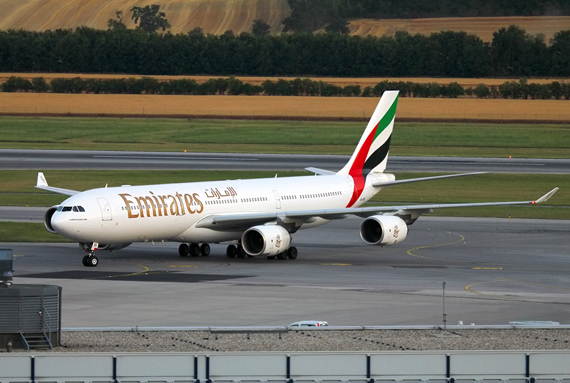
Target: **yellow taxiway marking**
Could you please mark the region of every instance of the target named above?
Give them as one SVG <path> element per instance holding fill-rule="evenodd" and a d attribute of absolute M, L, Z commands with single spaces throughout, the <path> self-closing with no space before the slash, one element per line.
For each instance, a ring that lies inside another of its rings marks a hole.
<path fill-rule="evenodd" d="M 430 245 L 414 247 L 408 250 L 406 254 L 416 257 L 426 259 L 434 259 L 432 258 L 415 254 L 412 253 L 413 251 L 423 249 L 438 247 L 446 246 L 455 244 L 461 242 L 465 240 L 465 237 L 461 234 L 449 232 L 452 234 L 456 235 L 460 237 L 461 238 L 456 241 L 442 244 Z"/>
<path fill-rule="evenodd" d="M 353 264 L 337 263 L 324 263 L 320 265 L 331 266 L 350 266 Z"/>
<path fill-rule="evenodd" d="M 103 277 L 87 278 L 88 279 L 94 279 L 109 278 L 113 278 L 129 276 L 133 276 L 138 275 L 145 274 L 151 270 L 147 267 L 143 265 L 139 264 L 135 265 L 143 268 L 144 270 L 139 272 L 129 273 L 125 274 L 115 275 Z"/>
<path fill-rule="evenodd" d="M 168 266 L 173 268 L 182 267 L 186 267 L 190 268 L 195 267 L 199 267 L 196 265 L 170 265 Z"/>

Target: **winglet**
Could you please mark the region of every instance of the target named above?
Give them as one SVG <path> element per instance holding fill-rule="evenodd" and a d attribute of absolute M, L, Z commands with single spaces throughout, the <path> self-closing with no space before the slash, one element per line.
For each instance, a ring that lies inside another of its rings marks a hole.
<path fill-rule="evenodd" d="M 60 194 L 67 195 L 71 196 L 79 193 L 79 191 L 72 190 L 68 189 L 54 187 L 50 187 L 47 182 L 46 178 L 42 172 L 38 173 L 36 188 L 43 190 L 54 192 Z"/>
<path fill-rule="evenodd" d="M 43 173 L 41 172 L 38 173 L 36 188 L 37 187 L 41 187 L 39 186 L 45 187 L 49 186 L 48 185 L 47 181 Z"/>
<path fill-rule="evenodd" d="M 559 189 L 560 188 L 556 187 L 549 192 L 544 195 L 534 202 L 535 203 L 540 203 L 545 202 L 553 196 Z"/>

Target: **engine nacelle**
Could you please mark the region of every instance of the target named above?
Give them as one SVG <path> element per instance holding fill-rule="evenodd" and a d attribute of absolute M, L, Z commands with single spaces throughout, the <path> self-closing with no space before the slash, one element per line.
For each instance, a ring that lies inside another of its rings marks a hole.
<path fill-rule="evenodd" d="M 53 227 L 51 223 L 51 220 L 53 215 L 57 210 L 58 206 L 56 205 L 51 207 L 45 212 L 44 217 L 44 224 L 47 230 L 51 233 L 57 234 L 57 232 Z"/>
<path fill-rule="evenodd" d="M 276 225 L 260 226 L 254 226 L 243 233 L 241 243 L 246 253 L 252 256 L 263 255 L 276 255 L 287 250 L 290 244 L 291 240 L 289 232 L 281 226 Z"/>
<path fill-rule="evenodd" d="M 373 245 L 378 245 L 382 246 L 387 245 L 393 245 L 403 241 L 406 237 L 408 232 L 408 228 L 405 222 L 401 218 L 394 216 L 387 216 L 380 215 L 367 218 L 361 223 L 360 232 L 361 238 L 366 244 Z"/>

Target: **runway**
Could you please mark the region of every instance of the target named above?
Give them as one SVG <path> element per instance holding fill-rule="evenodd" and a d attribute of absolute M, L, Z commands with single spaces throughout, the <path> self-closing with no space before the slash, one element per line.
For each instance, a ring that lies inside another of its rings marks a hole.
<path fill-rule="evenodd" d="M 569 221 L 422 217 L 411 228 L 407 239 L 401 244 L 384 248 L 367 246 L 361 242 L 358 233 L 360 219 L 356 218 L 335 221 L 319 228 L 296 233 L 293 238 L 299 252 L 299 259 L 281 261 L 262 258 L 227 259 L 224 245 L 213 245 L 210 257 L 184 258 L 177 255 L 177 243 L 137 244 L 115 253 L 99 252 L 100 265 L 96 268 L 86 268 L 80 264 L 82 253 L 75 244 L 36 244 L 0 243 L 0 248 L 14 248 L 15 283 L 57 284 L 63 287 L 63 305 L 62 322 L 64 327 L 118 326 L 229 326 L 286 325 L 298 320 L 311 319 L 326 320 L 332 325 L 405 325 L 442 323 L 442 282 L 446 281 L 445 300 L 448 323 L 506 324 L 510 321 L 549 320 L 570 324 L 570 281 L 568 277 L 570 266 Z"/>
<path fill-rule="evenodd" d="M 208 153 L 137 152 L 97 151 L 21 150 L 0 149 L 0 169 L 7 170 L 29 169 L 40 170 L 79 170 L 92 169 L 115 170 L 121 169 L 132 170 L 179 170 L 192 169 L 215 170 L 302 170 L 307 167 L 316 167 L 334 171 L 341 169 L 348 160 L 350 156 L 336 155 L 308 155 L 262 154 Z M 536 159 L 429 157 L 413 157 L 389 156 L 387 171 L 397 172 L 406 171 L 429 172 L 470 172 L 481 171 L 499 173 L 531 173 L 554 174 L 570 174 L 570 159 Z"/>

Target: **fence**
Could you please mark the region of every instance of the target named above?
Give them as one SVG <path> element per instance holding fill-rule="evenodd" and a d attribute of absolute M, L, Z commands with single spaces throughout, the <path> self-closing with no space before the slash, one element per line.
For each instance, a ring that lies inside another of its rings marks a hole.
<path fill-rule="evenodd" d="M 85 353 L 0 354 L 0 383 L 38 382 L 91 382 L 95 383 L 142 382 L 204 382 L 290 383 L 313 382 L 325 383 L 344 382 L 379 382 L 482 383 L 510 382 L 523 383 L 570 382 L 570 351 L 471 351 L 431 352 L 381 352 L 368 354 L 359 352 L 316 352 L 308 353 L 256 352 L 201 354 L 179 353 L 131 353 L 127 354 Z"/>

